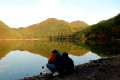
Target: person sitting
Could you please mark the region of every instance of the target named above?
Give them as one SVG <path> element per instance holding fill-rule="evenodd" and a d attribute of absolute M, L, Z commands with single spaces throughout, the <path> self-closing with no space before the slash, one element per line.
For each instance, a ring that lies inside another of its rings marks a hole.
<path fill-rule="evenodd" d="M 47 66 L 47 67 L 52 73 L 53 75 L 56 71 L 60 72 L 58 71 L 62 70 L 63 58 L 61 54 L 56 50 L 53 50 L 52 53 L 51 57 L 50 57 L 46 66 Z"/>
<path fill-rule="evenodd" d="M 64 67 L 64 72 L 65 74 L 69 74 L 73 73 L 74 69 L 74 64 L 73 60 L 69 57 L 67 52 L 64 52 L 62 55 L 64 59 L 64 64 L 65 62 Z"/>

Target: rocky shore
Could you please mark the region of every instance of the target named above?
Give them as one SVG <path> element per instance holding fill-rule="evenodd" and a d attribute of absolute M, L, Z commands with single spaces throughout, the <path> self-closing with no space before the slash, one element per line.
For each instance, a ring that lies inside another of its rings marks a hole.
<path fill-rule="evenodd" d="M 75 69 L 74 73 L 72 74 L 67 75 L 63 76 L 56 76 L 54 77 L 50 74 L 42 75 L 44 76 L 39 75 L 31 77 L 27 77 L 26 79 L 26 77 L 23 79 L 21 80 L 120 80 L 120 55 L 111 57 L 107 58 L 103 58 L 98 60 L 89 61 L 91 62 L 80 65 L 76 66 Z"/>

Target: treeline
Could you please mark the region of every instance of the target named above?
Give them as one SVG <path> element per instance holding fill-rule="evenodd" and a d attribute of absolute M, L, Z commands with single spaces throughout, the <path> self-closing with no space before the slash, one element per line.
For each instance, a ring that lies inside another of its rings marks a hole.
<path fill-rule="evenodd" d="M 118 14 L 118 15 L 114 17 L 107 20 L 100 21 L 99 23 L 92 25 L 88 27 L 73 34 L 72 37 L 77 38 L 75 39 L 79 39 L 92 40 L 90 39 L 95 40 L 109 40 L 120 39 L 120 35 L 119 37 L 120 31 L 120 14 Z"/>

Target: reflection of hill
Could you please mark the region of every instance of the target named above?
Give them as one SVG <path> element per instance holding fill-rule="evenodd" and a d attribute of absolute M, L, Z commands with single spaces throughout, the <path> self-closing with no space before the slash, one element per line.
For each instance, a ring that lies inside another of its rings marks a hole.
<path fill-rule="evenodd" d="M 99 55 L 100 56 L 108 56 L 120 54 L 119 51 L 120 53 L 120 41 L 118 40 L 109 41 L 99 40 L 88 40 L 83 43 L 85 44 L 83 44 L 79 42 L 76 43 L 76 45 L 81 46 Z"/>
<path fill-rule="evenodd" d="M 20 46 L 20 43 L 19 43 L 15 41 L 0 41 L 0 59 L 5 56 L 5 55 L 19 46 Z"/>
<path fill-rule="evenodd" d="M 1 41 L 0 44 L 0 58 L 4 56 L 9 52 L 15 50 L 29 51 L 29 52 L 41 55 L 47 57 L 49 57 L 51 55 L 51 51 L 55 49 L 60 51 L 61 52 L 65 52 L 65 51 L 71 54 L 79 56 L 83 55 L 88 52 L 88 51 L 80 47 L 76 47 L 78 46 L 71 44 L 73 43 L 67 42 L 56 42 L 42 41 Z"/>
<path fill-rule="evenodd" d="M 65 51 L 71 54 L 81 56 L 79 55 L 84 55 L 87 51 L 84 49 L 76 46 L 71 43 L 67 42 L 61 42 L 63 43 L 59 42 L 50 42 L 46 41 L 48 42 L 42 41 L 35 41 L 27 42 L 29 41 L 24 41 L 22 45 L 23 46 L 18 49 L 24 50 L 31 51 L 29 52 L 36 53 L 42 55 L 46 57 L 49 57 L 51 55 L 51 51 L 55 49 L 60 51 L 61 52 L 65 52 Z"/>

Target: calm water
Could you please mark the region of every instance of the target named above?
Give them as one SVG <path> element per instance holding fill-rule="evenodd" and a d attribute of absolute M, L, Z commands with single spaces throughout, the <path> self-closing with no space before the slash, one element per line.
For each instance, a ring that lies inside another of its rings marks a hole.
<path fill-rule="evenodd" d="M 90 61 L 91 60 L 99 59 L 101 57 L 96 54 L 92 53 L 92 52 L 81 47 L 72 43 L 68 42 L 59 42 L 41 41 L 0 41 L 0 80 L 15 80 L 20 79 L 26 76 L 30 76 L 37 75 L 41 72 L 49 72 L 49 71 L 46 67 L 43 69 L 42 70 L 42 66 L 45 66 L 51 54 L 51 51 L 55 49 L 59 50 L 61 53 L 66 52 L 68 52 L 70 57 L 72 58 L 76 66 L 77 65 L 82 64 Z"/>

